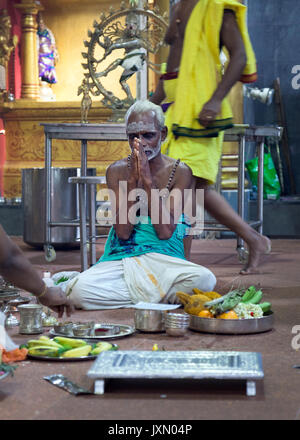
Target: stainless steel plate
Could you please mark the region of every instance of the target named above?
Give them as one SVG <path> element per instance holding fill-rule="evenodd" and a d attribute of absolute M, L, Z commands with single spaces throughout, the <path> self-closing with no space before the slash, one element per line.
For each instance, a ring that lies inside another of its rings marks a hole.
<path fill-rule="evenodd" d="M 83 339 L 88 341 L 99 340 L 110 339 L 114 339 L 130 335 L 135 332 L 135 328 L 131 326 L 127 325 L 120 324 L 104 323 L 95 323 L 95 335 L 87 336 L 75 336 L 67 335 L 67 337 L 75 339 Z M 108 328 L 110 331 L 105 334 L 97 335 L 97 329 L 101 329 L 104 328 Z M 66 337 L 66 335 L 58 333 L 53 329 L 48 333 L 53 336 L 61 336 Z"/>
<path fill-rule="evenodd" d="M 273 312 L 269 312 L 269 314 L 260 318 L 246 319 L 228 319 L 205 318 L 199 317 L 195 315 L 190 315 L 190 321 L 189 328 L 196 331 L 200 332 L 220 334 L 244 334 L 259 333 L 268 331 L 273 328 L 274 320 L 274 316 Z"/>
<path fill-rule="evenodd" d="M 29 359 L 45 361 L 55 361 L 57 362 L 74 361 L 93 360 L 97 358 L 97 355 L 86 356 L 76 357 L 67 358 L 59 357 L 38 356 L 30 355 L 28 354 L 27 357 Z"/>

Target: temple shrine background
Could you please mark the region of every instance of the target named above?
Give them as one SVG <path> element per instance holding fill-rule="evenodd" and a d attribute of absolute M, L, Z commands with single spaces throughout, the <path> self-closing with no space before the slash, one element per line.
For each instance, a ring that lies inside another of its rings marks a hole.
<path fill-rule="evenodd" d="M 6 71 L 7 90 L 13 94 L 14 100 L 10 101 L 2 99 L 0 103 L 0 130 L 5 128 L 5 135 L 0 135 L 0 161 L 1 165 L 0 182 L 0 195 L 8 199 L 21 196 L 21 170 L 27 168 L 44 167 L 44 132 L 41 123 L 80 122 L 81 113 L 80 106 L 82 95 L 78 96 L 77 92 L 83 78 L 82 55 L 84 49 L 83 42 L 87 37 L 88 30 L 92 29 L 94 20 L 99 21 L 99 17 L 102 12 L 108 12 L 110 7 L 120 8 L 120 1 L 90 0 L 44 0 L 40 3 L 30 0 L 0 0 L 0 10 L 6 9 L 12 24 L 11 33 L 18 36 L 18 44 L 12 52 Z M 59 57 L 56 67 L 58 81 L 51 88 L 55 96 L 55 101 L 43 101 L 39 95 L 36 34 L 37 30 L 37 12 L 41 10 L 45 24 L 54 33 Z M 128 145 L 123 142 L 91 142 L 88 147 L 88 166 L 96 169 L 97 175 L 104 175 L 109 163 L 128 155 Z M 53 140 L 53 149 L 52 166 L 57 167 L 75 167 L 80 165 L 80 141 Z M 237 144 L 226 142 L 223 147 L 222 166 L 222 189 L 237 189 Z M 233 109 L 235 123 L 243 123 L 243 93 L 241 84 L 237 84 L 230 93 L 230 99 Z M 89 115 L 89 123 L 102 123 L 107 122 L 112 112 L 101 104 L 101 97 L 93 98 L 93 103 Z M 166 11 L 169 13 L 169 0 L 154 0 L 161 14 Z M 151 73 L 148 79 L 149 92 L 155 89 L 159 76 Z M 163 48 L 155 61 L 160 63 L 166 60 L 168 48 Z M 111 81 L 115 90 L 120 88 L 118 75 L 112 73 Z M 133 79 L 129 86 L 135 89 L 135 83 Z"/>

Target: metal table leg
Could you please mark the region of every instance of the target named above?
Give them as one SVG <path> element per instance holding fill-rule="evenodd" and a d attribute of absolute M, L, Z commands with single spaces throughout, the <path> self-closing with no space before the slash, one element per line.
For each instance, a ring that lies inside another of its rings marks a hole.
<path fill-rule="evenodd" d="M 44 239 L 44 247 L 45 257 L 46 261 L 50 262 L 55 260 L 56 256 L 55 251 L 51 243 L 51 225 L 50 227 L 51 219 L 51 177 L 52 147 L 52 140 L 48 133 L 45 137 L 45 166 L 44 170 L 45 202 L 45 221 L 44 228 L 45 226 Z"/>
<path fill-rule="evenodd" d="M 51 189 L 51 154 L 52 150 L 51 145 L 51 138 L 46 134 L 45 141 L 45 235 L 44 244 L 50 244 L 51 238 L 50 229 L 49 225 L 51 218 L 51 201 L 50 197 Z"/>
<path fill-rule="evenodd" d="M 95 222 L 96 216 L 95 202 L 96 192 L 96 185 L 94 184 L 90 184 L 89 187 L 89 241 L 90 249 L 89 247 L 90 255 L 90 265 L 94 265 L 96 262 L 96 220 Z"/>
<path fill-rule="evenodd" d="M 80 183 L 79 186 L 79 199 L 80 221 L 80 247 L 81 263 L 81 267 L 82 271 L 83 271 L 87 270 L 88 266 L 87 251 L 87 242 L 86 209 L 86 203 L 85 194 L 86 186 L 84 183 Z"/>
<path fill-rule="evenodd" d="M 258 183 L 257 204 L 257 217 L 260 223 L 258 227 L 258 232 L 262 234 L 263 232 L 263 191 L 264 181 L 263 183 L 264 177 L 264 138 L 262 138 L 260 144 L 259 143 L 258 160 Z"/>
<path fill-rule="evenodd" d="M 245 196 L 245 136 L 241 135 L 239 138 L 239 146 L 238 169 L 238 213 L 243 220 L 244 220 Z M 242 256 L 244 249 L 244 243 L 243 239 L 239 236 L 237 236 L 237 249 L 240 257 L 244 257 Z"/>
<path fill-rule="evenodd" d="M 80 222 L 80 245 L 81 263 L 81 267 L 84 272 L 88 268 L 87 247 L 87 232 L 86 227 L 87 229 L 86 206 L 86 198 L 87 200 L 86 191 L 86 183 L 79 183 L 79 200 Z M 87 174 L 87 140 L 81 140 L 81 177 L 85 177 Z"/>

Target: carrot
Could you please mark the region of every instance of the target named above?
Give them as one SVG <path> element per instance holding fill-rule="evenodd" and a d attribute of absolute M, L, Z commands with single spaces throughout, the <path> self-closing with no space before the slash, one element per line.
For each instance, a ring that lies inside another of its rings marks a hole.
<path fill-rule="evenodd" d="M 28 350 L 29 349 L 24 348 L 18 349 L 20 348 L 16 348 L 16 349 L 8 351 L 7 350 L 3 350 L 2 357 L 2 362 L 5 363 L 11 363 L 13 362 L 25 360 L 27 356 Z"/>

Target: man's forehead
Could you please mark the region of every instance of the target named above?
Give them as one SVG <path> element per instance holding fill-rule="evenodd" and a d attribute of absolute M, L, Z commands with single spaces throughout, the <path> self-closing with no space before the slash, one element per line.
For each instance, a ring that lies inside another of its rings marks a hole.
<path fill-rule="evenodd" d="M 126 133 L 148 132 L 154 132 L 158 131 L 158 128 L 156 124 L 152 121 L 152 122 L 139 121 L 136 121 L 128 123 L 126 131 L 128 132 Z"/>
<path fill-rule="evenodd" d="M 159 130 L 159 126 L 156 115 L 153 111 L 148 111 L 150 112 L 138 113 L 132 113 L 128 121 L 126 129 L 127 133 L 133 132 L 152 131 L 157 131 Z"/>

